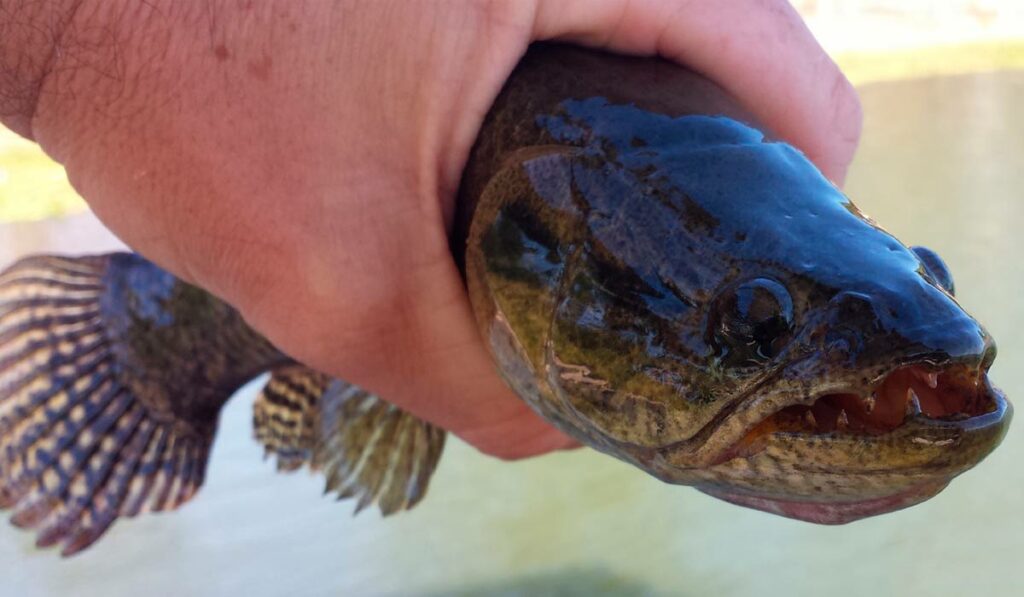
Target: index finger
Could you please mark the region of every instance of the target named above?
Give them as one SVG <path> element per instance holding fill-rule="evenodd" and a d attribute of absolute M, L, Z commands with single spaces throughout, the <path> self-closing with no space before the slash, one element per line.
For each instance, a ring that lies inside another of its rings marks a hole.
<path fill-rule="evenodd" d="M 539 0 L 534 18 L 534 39 L 558 39 L 630 54 L 659 55 L 702 73 L 730 92 L 774 133 L 802 150 L 831 180 L 841 185 L 859 140 L 862 116 L 856 91 L 814 37 L 797 12 L 784 0 L 731 0 L 716 2 L 637 0 Z"/>

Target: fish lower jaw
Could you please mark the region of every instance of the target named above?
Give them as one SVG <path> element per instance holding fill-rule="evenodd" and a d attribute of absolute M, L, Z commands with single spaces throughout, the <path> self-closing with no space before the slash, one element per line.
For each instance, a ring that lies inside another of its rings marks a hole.
<path fill-rule="evenodd" d="M 704 493 L 733 504 L 766 512 L 789 518 L 817 524 L 832 525 L 841 525 L 868 517 L 883 514 L 916 505 L 933 497 L 948 485 L 949 479 L 938 481 L 929 481 L 918 484 L 887 496 L 867 498 L 859 500 L 821 502 L 749 495 L 715 488 L 698 488 Z"/>
<path fill-rule="evenodd" d="M 827 431 L 791 411 L 789 405 L 757 424 L 732 445 L 719 453 L 714 462 L 689 475 L 703 478 L 688 482 L 703 492 L 738 505 L 818 524 L 840 524 L 901 509 L 925 501 L 941 491 L 952 479 L 976 465 L 1001 442 L 1012 418 L 1012 407 L 1001 392 L 990 384 L 986 375 L 976 375 L 957 382 L 960 371 L 952 370 L 940 374 L 936 386 L 940 395 L 917 399 L 929 406 L 911 403 L 889 404 L 882 408 L 907 407 L 905 414 L 885 427 L 831 426 Z M 907 389 L 898 387 L 886 389 L 889 377 L 877 386 L 892 399 Z M 961 389 L 968 395 L 966 399 L 951 397 Z M 813 411 L 813 406 L 801 405 L 804 410 Z"/>

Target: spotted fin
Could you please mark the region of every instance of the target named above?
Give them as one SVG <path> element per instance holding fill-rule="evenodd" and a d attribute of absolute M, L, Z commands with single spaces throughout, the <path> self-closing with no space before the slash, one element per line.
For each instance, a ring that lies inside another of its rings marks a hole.
<path fill-rule="evenodd" d="M 385 516 L 415 506 L 424 496 L 443 449 L 446 433 L 441 429 L 417 418 L 357 387 L 335 379 L 322 398 L 319 441 L 313 454 L 313 468 L 323 470 L 327 480 L 327 492 L 335 492 L 339 499 L 354 497 L 358 499 L 356 513 L 375 501 Z"/>
<path fill-rule="evenodd" d="M 254 409 L 255 434 L 268 453 L 276 456 L 279 470 L 294 470 L 307 463 L 313 471 L 322 471 L 327 479 L 325 492 L 337 494 L 338 499 L 357 498 L 356 513 L 375 502 L 385 516 L 415 506 L 424 496 L 443 449 L 445 432 L 354 386 L 303 367 L 294 366 L 276 370 L 256 402 Z"/>
<path fill-rule="evenodd" d="M 319 420 L 320 399 L 331 380 L 328 376 L 303 366 L 290 366 L 275 370 L 254 404 L 253 422 L 255 438 L 264 446 L 265 456 L 275 456 L 278 471 L 294 471 L 309 463 L 316 445 Z"/>
<path fill-rule="evenodd" d="M 110 261 L 108 257 L 66 258 L 45 256 L 24 259 L 0 274 L 0 509 L 13 509 L 12 523 L 19 527 L 38 530 L 37 544 L 42 547 L 60 544 L 66 557 L 93 544 L 121 516 L 134 516 L 142 512 L 171 510 L 190 499 L 202 484 L 215 424 L 188 425 L 168 414 L 155 412 L 128 387 L 110 335 L 111 329 L 101 304 L 110 289 Z"/>

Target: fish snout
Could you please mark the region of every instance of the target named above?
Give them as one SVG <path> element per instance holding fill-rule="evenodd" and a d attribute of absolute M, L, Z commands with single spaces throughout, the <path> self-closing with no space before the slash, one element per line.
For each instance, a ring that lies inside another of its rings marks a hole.
<path fill-rule="evenodd" d="M 958 364 L 974 370 L 986 370 L 995 358 L 996 348 L 992 336 L 947 293 L 924 279 L 919 279 L 904 287 L 872 292 L 844 291 L 837 294 L 830 300 L 822 336 L 822 349 L 835 361 L 845 361 L 855 368 L 862 370 L 876 366 L 926 363 L 936 366 Z"/>

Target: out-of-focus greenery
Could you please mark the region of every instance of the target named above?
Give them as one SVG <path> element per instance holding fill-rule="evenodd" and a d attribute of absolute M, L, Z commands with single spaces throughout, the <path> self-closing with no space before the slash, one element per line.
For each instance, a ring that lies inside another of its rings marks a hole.
<path fill-rule="evenodd" d="M 956 45 L 907 50 L 847 53 L 837 56 L 837 61 L 854 84 L 859 85 L 876 81 L 912 78 L 1001 69 L 1024 68 L 1024 41 L 1008 41 Z M 34 220 L 65 215 L 87 209 L 86 205 L 68 184 L 62 167 L 52 161 L 33 144 L 0 127 L 0 221 Z"/>
<path fill-rule="evenodd" d="M 912 49 L 846 53 L 836 56 L 836 61 L 850 80 L 856 85 L 880 81 L 905 79 L 1010 69 L 1024 69 L 1024 39 L 996 42 L 984 42 Z"/>
<path fill-rule="evenodd" d="M 69 184 L 62 167 L 50 159 L 34 144 L 0 127 L 0 221 L 36 220 L 64 215 L 85 210 L 86 206 Z"/>

